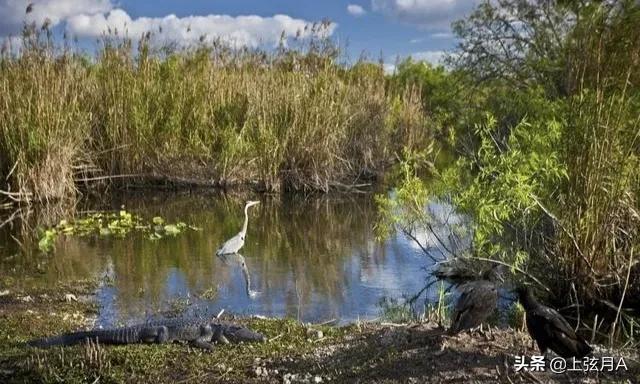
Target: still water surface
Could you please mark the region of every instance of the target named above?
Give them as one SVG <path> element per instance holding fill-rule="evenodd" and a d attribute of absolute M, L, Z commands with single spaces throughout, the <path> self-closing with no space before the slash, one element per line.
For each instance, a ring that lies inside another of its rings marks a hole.
<path fill-rule="evenodd" d="M 267 197 L 257 206 L 251 208 L 247 238 L 241 257 L 218 258 L 214 252 L 224 241 L 237 233 L 242 225 L 244 200 L 220 195 L 147 194 L 114 199 L 95 208 L 118 210 L 121 206 L 148 219 L 160 215 L 172 223 L 179 220 L 200 227 L 202 231 L 190 231 L 177 237 L 150 241 L 139 235 L 131 235 L 124 239 L 84 238 L 61 238 L 53 255 L 22 251 L 11 237 L 19 235 L 6 230 L 0 233 L 0 272 L 4 278 L 14 279 L 18 285 L 29 280 L 53 288 L 85 278 L 99 277 L 103 282 L 97 292 L 99 308 L 98 325 L 109 326 L 143 321 L 162 313 L 174 311 L 195 315 L 215 314 L 222 309 L 233 313 L 284 317 L 316 322 L 334 319 L 344 322 L 379 317 L 381 310 L 380 301 L 384 299 L 401 299 L 414 294 L 424 287 L 433 263 L 413 242 L 398 234 L 383 242 L 376 241 L 373 229 L 377 218 L 372 196 Z M 424 235 L 422 241 L 438 256 L 438 251 Z M 437 212 L 446 210 L 446 206 L 435 204 L 429 207 Z M 433 289 L 426 293 L 434 301 L 438 293 Z"/>

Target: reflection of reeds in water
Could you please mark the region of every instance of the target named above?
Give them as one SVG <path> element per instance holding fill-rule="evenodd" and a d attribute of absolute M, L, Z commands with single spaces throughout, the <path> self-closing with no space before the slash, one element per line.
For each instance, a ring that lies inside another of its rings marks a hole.
<path fill-rule="evenodd" d="M 62 258 L 46 255 L 39 251 L 37 246 L 40 230 L 56 224 L 63 218 L 72 217 L 76 211 L 76 206 L 67 204 L 56 204 L 54 205 L 28 206 L 20 207 L 0 217 L 0 270 L 0 274 L 4 276 L 12 276 L 24 282 L 28 281 L 37 284 L 42 283 L 47 284 L 91 277 L 95 272 L 100 271 L 100 265 L 87 264 L 84 254 L 88 252 L 93 254 L 93 249 L 74 241 L 66 241 L 61 237 L 56 241 L 57 253 L 66 255 Z"/>
<path fill-rule="evenodd" d="M 136 316 L 144 315 L 142 303 L 149 309 L 158 308 L 168 299 L 169 279 L 177 273 L 192 296 L 214 287 L 241 287 L 245 295 L 245 281 L 233 281 L 244 276 L 237 265 L 227 265 L 216 259 L 214 252 L 223 241 L 238 231 L 242 224 L 244 200 L 216 195 L 195 195 L 183 197 L 173 194 L 142 195 L 100 203 L 97 207 L 86 206 L 82 209 L 104 209 L 124 207 L 148 219 L 159 215 L 170 221 L 183 221 L 203 229 L 198 232 L 187 232 L 175 238 L 166 238 L 153 242 L 135 234 L 123 239 L 61 239 L 53 255 L 45 256 L 32 251 L 32 265 L 47 260 L 49 264 L 44 266 L 46 284 L 54 285 L 60 280 L 89 277 L 104 274 L 111 262 L 114 278 L 113 282 L 117 295 L 115 304 L 119 312 Z M 267 306 L 283 304 L 275 301 L 285 299 L 285 307 L 292 309 L 309 310 L 313 299 L 320 297 L 338 308 L 349 288 L 345 267 L 354 257 L 371 259 L 362 264 L 361 272 L 374 274 L 383 256 L 373 242 L 371 231 L 375 217 L 374 205 L 369 197 L 347 198 L 313 198 L 309 199 L 284 197 L 266 200 L 250 213 L 249 227 L 246 244 L 242 251 L 251 277 L 251 289 L 262 293 L 259 299 Z M 279 298 L 269 296 L 271 292 L 279 292 Z M 34 275 L 26 266 L 23 274 Z M 240 294 L 223 290 L 233 295 Z"/>
<path fill-rule="evenodd" d="M 373 207 L 370 200 L 363 198 L 356 201 L 324 199 L 313 199 L 306 201 L 275 201 L 265 205 L 265 211 L 261 211 L 260 224 L 255 241 L 260 254 L 260 268 L 265 272 L 276 265 L 290 272 L 292 281 L 270 281 L 274 286 L 266 286 L 258 288 L 264 292 L 275 288 L 287 291 L 288 306 L 302 311 L 310 304 L 314 294 L 332 298 L 336 305 L 342 301 L 343 295 L 347 289 L 344 268 L 346 262 L 353 256 L 357 249 L 366 249 L 367 241 L 371 239 L 370 231 L 374 217 Z"/>
<path fill-rule="evenodd" d="M 118 296 L 118 306 L 123 310 L 139 304 L 141 300 L 157 304 L 166 298 L 168 275 L 178 270 L 191 294 L 202 292 L 214 286 L 224 287 L 237 283 L 231 280 L 241 275 L 235 266 L 224 266 L 215 259 L 214 252 L 221 243 L 241 228 L 243 200 L 210 196 L 191 196 L 185 198 L 170 194 L 127 199 L 112 202 L 115 207 L 125 204 L 127 209 L 148 218 L 159 215 L 170 221 L 180 220 L 201 227 L 201 232 L 188 232 L 178 237 L 152 242 L 135 235 L 122 240 L 105 241 L 101 239 L 91 246 L 86 239 L 71 239 L 51 257 L 66 269 L 65 274 L 86 276 L 105 266 L 105 259 L 112 259 Z M 370 248 L 372 237 L 370 231 L 375 215 L 374 208 L 369 198 L 363 197 L 356 200 L 326 198 L 312 199 L 268 199 L 250 214 L 247 242 L 243 251 L 252 279 L 253 289 L 262 293 L 261 300 L 270 301 L 269 292 L 285 292 L 287 308 L 308 307 L 314 295 L 331 298 L 338 306 L 347 287 L 343 265 L 359 250 Z"/>
<path fill-rule="evenodd" d="M 347 213 L 346 207 L 326 201 L 322 203 L 282 202 L 270 200 L 251 213 L 247 243 L 243 251 L 251 274 L 260 278 L 253 280 L 262 285 L 252 287 L 265 294 L 267 301 L 269 291 L 288 291 L 289 308 L 310 302 L 312 293 L 339 298 L 344 287 L 342 267 L 344 260 L 353 253 L 353 235 L 359 236 L 370 228 L 361 216 Z M 180 217 L 203 227 L 203 232 L 189 235 L 192 239 L 187 238 L 171 240 L 171 249 L 155 249 L 156 269 L 144 269 L 153 274 L 142 278 L 154 285 L 149 294 L 160 296 L 165 283 L 165 277 L 156 275 L 171 266 L 180 267 L 190 287 L 203 290 L 207 284 L 229 285 L 236 271 L 233 266 L 216 270 L 213 253 L 222 241 L 239 230 L 242 219 L 242 201 L 226 202 L 220 200 L 209 204 L 210 212 L 194 211 L 186 218 Z M 174 215 L 164 205 L 163 215 L 170 217 Z M 144 251 L 136 256 L 129 252 L 130 257 L 144 257 Z M 288 273 L 280 275 L 283 270 Z"/>

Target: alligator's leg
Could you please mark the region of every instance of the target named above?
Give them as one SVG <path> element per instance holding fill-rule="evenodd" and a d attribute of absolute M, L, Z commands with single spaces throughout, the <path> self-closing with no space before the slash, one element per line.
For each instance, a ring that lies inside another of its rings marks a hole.
<path fill-rule="evenodd" d="M 218 342 L 222 344 L 228 344 L 230 343 L 228 339 L 224 336 L 223 330 L 223 326 L 221 325 L 214 325 L 213 335 L 211 340 L 215 342 Z"/>
<path fill-rule="evenodd" d="M 170 342 L 169 335 L 169 330 L 167 326 L 162 326 L 160 327 L 159 327 L 157 335 L 156 342 L 160 344 Z"/>
<path fill-rule="evenodd" d="M 156 343 L 160 344 L 165 343 L 169 341 L 169 332 L 167 326 L 151 326 L 149 327 L 144 327 L 140 332 L 140 341 L 143 343 Z"/>
<path fill-rule="evenodd" d="M 212 329 L 210 324 L 206 324 L 201 326 L 199 330 L 199 337 L 189 343 L 195 347 L 208 350 L 208 351 L 212 351 L 215 349 L 213 345 L 210 341 L 213 339 L 214 333 Z"/>
<path fill-rule="evenodd" d="M 213 351 L 215 348 L 213 344 L 202 339 L 197 339 L 195 340 L 190 342 L 191 346 L 211 351 Z"/>

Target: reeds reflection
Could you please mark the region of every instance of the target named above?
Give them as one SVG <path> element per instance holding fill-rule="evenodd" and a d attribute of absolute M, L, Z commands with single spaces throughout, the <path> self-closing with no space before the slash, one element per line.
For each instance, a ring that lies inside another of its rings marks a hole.
<path fill-rule="evenodd" d="M 20 234 L 4 231 L 2 241 L 0 270 L 5 277 L 50 286 L 85 278 L 104 277 L 105 283 L 98 295 L 101 308 L 100 322 L 105 325 L 117 322 L 132 322 L 177 307 L 188 310 L 216 312 L 223 308 L 231 312 L 293 317 L 307 321 L 337 318 L 345 321 L 378 316 L 381 296 L 398 297 L 418 291 L 424 285 L 426 260 L 402 238 L 394 238 L 383 244 L 376 242 L 372 230 L 376 216 L 375 207 L 370 196 L 355 197 L 343 196 L 307 198 L 297 197 L 266 198 L 250 214 L 247 240 L 242 252 L 246 269 L 215 256 L 214 252 L 222 242 L 238 231 L 242 224 L 244 199 L 217 195 L 140 194 L 93 205 L 90 209 L 118 209 L 122 206 L 147 218 L 161 216 L 172 222 L 180 220 L 200 227 L 201 231 L 189 232 L 177 237 L 151 241 L 135 234 L 123 239 L 92 239 L 64 238 L 59 241 L 53 255 L 46 256 L 34 251 L 19 251 L 10 237 Z"/>

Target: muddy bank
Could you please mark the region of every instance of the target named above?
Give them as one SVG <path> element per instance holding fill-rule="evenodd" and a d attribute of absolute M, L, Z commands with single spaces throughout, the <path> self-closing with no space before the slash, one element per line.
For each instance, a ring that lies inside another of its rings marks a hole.
<path fill-rule="evenodd" d="M 96 317 L 96 310 L 91 295 L 94 288 L 90 282 L 73 286 L 66 286 L 54 291 L 28 291 L 0 290 L 0 382 L 143 382 L 166 383 L 172 382 L 291 383 L 347 382 L 388 383 L 495 383 L 545 383 L 566 382 L 589 383 L 638 383 L 640 376 L 637 351 L 610 351 L 597 346 L 595 356 L 623 357 L 628 368 L 611 373 L 579 372 L 558 375 L 547 372 L 524 373 L 513 370 L 516 356 L 538 354 L 527 334 L 516 330 L 506 329 L 447 337 L 437 325 L 428 323 L 405 325 L 378 323 L 363 323 L 342 327 L 323 325 L 306 325 L 292 320 L 251 318 L 237 319 L 268 336 L 270 341 L 264 344 L 221 346 L 210 354 L 181 345 L 145 345 L 97 347 L 81 346 L 41 350 L 24 347 L 21 343 L 32 338 L 91 327 Z"/>

